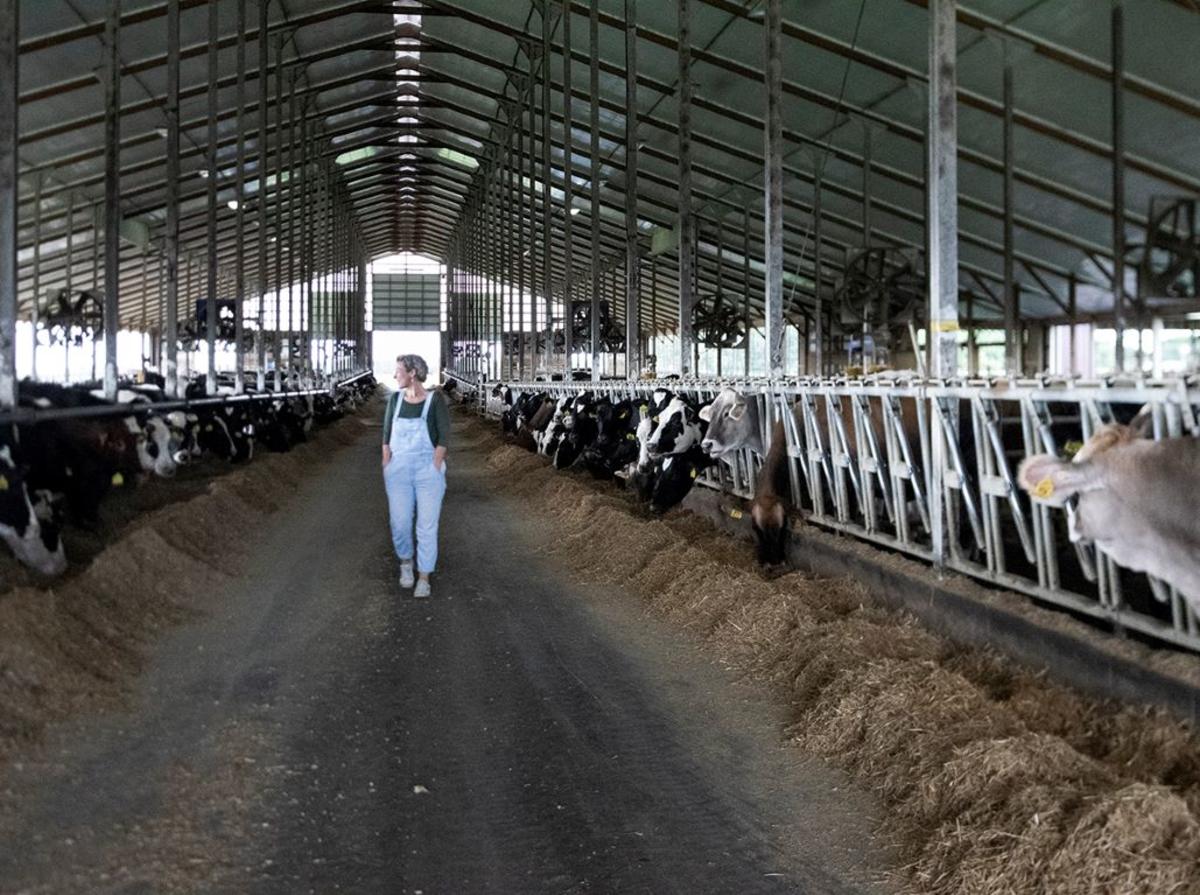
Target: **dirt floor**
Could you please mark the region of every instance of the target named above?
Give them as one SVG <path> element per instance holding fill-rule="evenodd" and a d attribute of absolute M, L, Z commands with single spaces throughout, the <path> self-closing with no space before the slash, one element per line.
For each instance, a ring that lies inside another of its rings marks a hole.
<path fill-rule="evenodd" d="M 1161 712 L 1086 698 L 991 653 L 957 647 L 883 606 L 851 579 L 822 579 L 796 572 L 767 580 L 753 567 L 751 547 L 720 534 L 692 513 L 677 512 L 651 520 L 620 490 L 575 473 L 555 473 L 544 460 L 488 435 L 495 447 L 488 457 L 501 489 L 529 505 L 529 524 L 540 523 L 550 552 L 570 566 L 573 578 L 631 589 L 656 613 L 692 631 L 732 669 L 769 686 L 790 714 L 789 738 L 802 754 L 828 758 L 877 795 L 888 808 L 880 831 L 903 858 L 902 886 L 911 892 L 942 893 L 1200 893 L 1200 741 L 1193 730 Z M 471 431 L 492 432 L 492 427 L 473 421 Z"/>
<path fill-rule="evenodd" d="M 374 413 L 344 421 L 301 450 L 228 473 L 189 499 L 137 517 L 91 564 L 51 591 L 20 587 L 0 600 L 0 893 L 315 892 L 888 892 L 900 883 L 881 791 L 859 769 L 790 745 L 782 731 L 798 718 L 767 687 L 748 681 L 732 633 L 741 619 L 726 585 L 753 578 L 737 561 L 744 548 L 683 518 L 666 525 L 636 519 L 621 499 L 568 476 L 548 480 L 535 457 L 510 457 L 480 425 L 461 418 L 450 462 L 440 565 L 433 600 L 417 602 L 397 587 L 386 528 Z M 718 558 L 732 563 L 712 585 L 721 616 L 689 610 L 676 584 L 690 549 L 705 570 Z M 826 587 L 829 603 L 849 612 L 858 594 L 842 583 Z M 677 619 L 720 646 L 716 653 L 678 633 Z M 565 482 L 583 490 L 560 493 L 572 503 L 559 513 L 554 492 Z M 760 581 L 741 600 L 751 602 L 778 586 Z M 646 561 L 645 544 L 659 544 L 662 561 Z M 806 725 L 810 733 L 838 730 L 830 721 Z M 1103 811 L 1094 823 L 1096 837 L 1107 836 Z M 920 655 L 919 636 L 898 638 Z"/>

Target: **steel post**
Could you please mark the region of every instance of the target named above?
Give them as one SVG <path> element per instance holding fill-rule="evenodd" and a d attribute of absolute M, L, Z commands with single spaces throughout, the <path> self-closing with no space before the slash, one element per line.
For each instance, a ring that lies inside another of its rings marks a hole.
<path fill-rule="evenodd" d="M 1016 287 L 1014 271 L 1014 166 L 1015 162 L 1013 113 L 1014 101 L 1014 75 L 1011 50 L 1008 41 L 1004 41 L 1003 52 L 1003 283 L 1003 306 L 1005 333 L 1005 365 L 1008 376 L 1019 376 L 1023 369 L 1022 344 L 1018 306 L 1019 294 Z"/>
<path fill-rule="evenodd" d="M 19 0 L 0 0 L 0 408 L 10 409 L 17 405 L 16 346 L 15 341 L 18 281 L 18 215 L 19 193 L 18 124 L 19 46 Z"/>
<path fill-rule="evenodd" d="M 256 387 L 259 392 L 265 390 L 266 342 L 264 327 L 265 323 L 265 306 L 268 283 L 267 269 L 268 263 L 267 211 L 268 199 L 267 173 L 268 161 L 268 117 L 267 113 L 268 95 L 269 48 L 268 39 L 268 0 L 258 0 L 259 21 L 258 116 L 258 232 L 257 239 L 258 261 L 258 298 L 256 320 L 255 349 L 257 373 L 256 378 Z"/>
<path fill-rule="evenodd" d="M 236 144 L 235 215 L 235 393 L 242 394 L 245 389 L 245 355 L 243 341 L 243 323 L 245 292 L 245 178 L 245 123 L 246 25 L 246 0 L 237 0 L 236 74 L 237 136 Z"/>
<path fill-rule="evenodd" d="M 765 310 L 764 326 L 767 346 L 769 375 L 776 377 L 783 375 L 783 147 L 782 124 L 782 66 L 780 40 L 782 25 L 781 0 L 767 0 L 765 35 L 766 93 L 764 230 L 766 279 L 764 300 Z"/>
<path fill-rule="evenodd" d="M 695 301 L 695 221 L 692 206 L 691 181 L 691 109 L 693 86 L 691 82 L 691 43 L 690 0 L 677 0 L 679 81 L 677 107 L 678 141 L 678 169 L 679 237 L 678 256 L 679 280 L 678 284 L 679 310 L 678 322 L 680 375 L 685 379 L 693 373 L 693 333 L 692 318 Z"/>
<path fill-rule="evenodd" d="M 813 366 L 817 376 L 824 376 L 826 372 L 825 359 L 825 343 L 826 339 L 824 298 L 822 292 L 823 254 L 823 221 L 822 204 L 823 182 L 823 164 L 817 168 L 814 181 L 813 220 L 814 248 L 814 337 L 814 353 Z"/>
<path fill-rule="evenodd" d="M 217 183 L 219 175 L 217 153 L 218 52 L 219 46 L 218 3 L 209 3 L 208 8 L 208 91 L 207 144 L 206 148 L 208 169 L 207 190 L 207 286 L 205 302 L 206 314 L 206 393 L 211 396 L 217 392 L 215 346 L 218 319 L 217 308 Z"/>
<path fill-rule="evenodd" d="M 168 0 L 167 17 L 167 100 L 166 107 L 167 127 L 166 192 L 166 225 L 164 240 L 166 271 L 165 322 L 166 360 L 164 374 L 166 395 L 172 398 L 180 396 L 178 372 L 179 249 L 180 123 L 179 117 L 180 67 L 180 0 Z"/>
<path fill-rule="evenodd" d="M 573 169 L 573 122 L 572 99 L 573 94 L 571 24 L 572 14 L 569 2 L 564 2 L 561 17 L 562 33 L 563 87 L 563 137 L 564 205 L 563 240 L 564 262 L 563 267 L 564 367 L 565 379 L 569 379 L 572 367 L 574 290 L 573 263 L 573 220 L 574 210 Z"/>
<path fill-rule="evenodd" d="M 626 366 L 627 378 L 637 378 L 641 374 L 640 291 L 640 258 L 638 242 L 638 136 L 637 81 L 637 28 L 638 0 L 625 0 L 625 132 L 626 154 L 625 199 L 626 235 Z"/>
<path fill-rule="evenodd" d="M 1125 208 L 1126 204 L 1125 171 L 1124 86 L 1125 63 L 1124 12 L 1123 0 L 1112 0 L 1111 15 L 1111 92 L 1113 221 L 1112 225 L 1114 310 L 1116 335 L 1115 360 L 1118 373 L 1125 371 L 1124 333 L 1128 324 L 1125 283 Z"/>
<path fill-rule="evenodd" d="M 742 232 L 743 230 L 742 251 L 743 256 L 742 277 L 743 301 L 743 324 L 745 334 L 742 347 L 744 376 L 749 377 L 751 361 L 750 354 L 751 339 L 750 260 L 750 202 L 746 201 L 743 206 Z"/>
<path fill-rule="evenodd" d="M 590 361 L 592 382 L 600 381 L 600 292 L 601 288 L 600 257 L 599 182 L 600 172 L 599 149 L 599 33 L 598 0 L 589 0 L 589 134 L 590 238 L 591 281 L 590 300 Z"/>
<path fill-rule="evenodd" d="M 553 346 L 552 245 L 551 217 L 552 207 L 551 180 L 551 79 L 550 64 L 552 52 L 551 41 L 550 0 L 541 0 L 542 31 L 541 70 L 542 154 L 542 285 L 546 319 L 545 369 L 549 375 L 553 362 Z"/>
<path fill-rule="evenodd" d="M 120 87 L 121 67 L 119 51 L 119 29 L 121 0 L 109 0 L 108 13 L 105 23 L 105 214 L 104 218 L 105 278 L 103 316 L 105 351 L 104 393 L 107 400 L 116 401 L 118 366 L 117 351 L 120 307 Z"/>
<path fill-rule="evenodd" d="M 284 37 L 281 32 L 276 38 L 276 63 L 275 76 L 276 98 L 275 102 L 276 118 L 276 147 L 275 186 L 276 198 L 274 320 L 272 343 L 273 387 L 277 392 L 281 387 L 282 328 L 281 307 L 283 280 L 282 254 L 284 245 L 284 202 L 283 185 L 284 175 L 283 152 L 284 142 L 282 117 L 283 111 L 284 73 L 283 53 Z M 287 184 L 290 191 L 291 183 L 290 177 Z"/>
<path fill-rule="evenodd" d="M 36 381 L 38 377 L 37 357 L 38 351 L 38 330 L 41 283 L 42 208 L 42 193 L 44 174 L 39 171 L 34 178 L 34 237 L 32 269 L 31 334 L 31 377 Z"/>
<path fill-rule="evenodd" d="M 288 253 L 287 274 L 287 319 L 286 340 L 288 385 L 293 388 L 295 376 L 295 313 L 297 263 L 297 218 L 298 181 L 303 180 L 296 170 L 296 130 L 297 106 L 296 75 L 293 71 L 290 87 L 288 133 L 288 194 L 287 249 Z"/>
<path fill-rule="evenodd" d="M 930 373 L 936 379 L 951 379 L 957 371 L 958 299 L 956 45 L 956 0 L 929 0 L 930 48 L 928 217 L 930 228 L 928 341 L 930 348 Z M 932 553 L 936 566 L 943 567 L 948 557 L 944 515 L 945 442 L 942 432 L 936 430 L 933 437 L 932 487 L 931 492 Z"/>

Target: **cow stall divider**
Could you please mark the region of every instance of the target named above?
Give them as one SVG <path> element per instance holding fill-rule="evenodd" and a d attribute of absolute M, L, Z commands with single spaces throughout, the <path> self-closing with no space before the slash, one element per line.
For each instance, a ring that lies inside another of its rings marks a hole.
<path fill-rule="evenodd" d="M 791 472 L 792 502 L 804 521 L 934 563 L 935 504 L 940 504 L 946 551 L 942 567 L 1029 596 L 1111 625 L 1116 632 L 1136 632 L 1151 639 L 1200 652 L 1200 618 L 1184 597 L 1161 581 L 1122 569 L 1093 545 L 1068 540 L 1075 502 L 1059 507 L 1030 498 L 1016 484 L 1017 469 L 1022 459 L 1042 452 L 1060 455 L 1088 439 L 1103 424 L 1128 421 L 1139 408 L 1149 408 L 1152 438 L 1199 436 L 1200 385 L 1193 381 L 1087 381 L 1056 379 L 948 382 L 884 377 L 859 380 L 793 379 L 650 380 L 585 382 L 504 382 L 515 398 L 524 392 L 543 392 L 555 398 L 589 391 L 615 400 L 636 400 L 663 388 L 703 405 L 728 387 L 758 402 L 762 443 L 767 450 L 775 420 L 782 420 Z M 715 464 L 699 476 L 698 483 L 740 498 L 751 499 L 762 458 L 743 447 L 729 461 Z M 447 372 L 478 412 L 494 415 L 499 408 L 487 398 L 496 384 Z M 934 476 L 934 457 L 942 456 L 942 475 Z M 941 494 L 931 490 L 940 478 Z"/>

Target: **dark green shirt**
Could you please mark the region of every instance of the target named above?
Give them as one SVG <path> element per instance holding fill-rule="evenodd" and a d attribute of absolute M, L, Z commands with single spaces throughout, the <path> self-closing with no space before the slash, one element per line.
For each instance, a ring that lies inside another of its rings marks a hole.
<path fill-rule="evenodd" d="M 450 419 L 448 406 L 444 396 L 439 390 L 431 390 L 431 404 L 426 421 L 430 439 L 434 446 L 448 448 L 450 432 Z M 382 443 L 386 445 L 390 442 L 392 423 L 397 414 L 397 408 L 399 405 L 399 417 L 405 419 L 420 419 L 424 402 L 415 404 L 400 400 L 403 393 L 398 391 L 393 393 L 388 400 L 384 417 Z"/>

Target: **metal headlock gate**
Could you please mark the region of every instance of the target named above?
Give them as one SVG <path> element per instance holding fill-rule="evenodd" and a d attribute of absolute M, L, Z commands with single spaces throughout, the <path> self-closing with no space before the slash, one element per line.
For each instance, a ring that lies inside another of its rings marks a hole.
<path fill-rule="evenodd" d="M 1154 437 L 1200 436 L 1197 420 L 1200 390 L 1194 383 L 1148 381 L 1131 384 L 1053 380 L 1028 380 L 983 384 L 881 379 L 858 380 L 692 380 L 504 383 L 517 395 L 530 390 L 559 396 L 590 391 L 617 399 L 634 399 L 663 388 L 705 404 L 728 386 L 758 401 L 763 445 L 768 446 L 775 419 L 782 419 L 792 471 L 793 502 L 805 520 L 1112 624 L 1116 630 L 1132 631 L 1200 652 L 1200 619 L 1182 596 L 1160 581 L 1121 568 L 1090 544 L 1071 543 L 1065 533 L 1074 502 L 1060 508 L 1029 499 L 1015 484 L 1020 460 L 1038 453 L 1062 454 L 1070 441 L 1084 442 L 1104 423 L 1128 420 L 1139 407 L 1150 406 Z M 731 463 L 715 464 L 698 479 L 703 485 L 745 498 L 752 497 L 761 458 L 742 448 Z M 487 413 L 492 384 L 447 373 Z M 944 457 L 940 470 L 934 467 L 934 456 Z"/>

